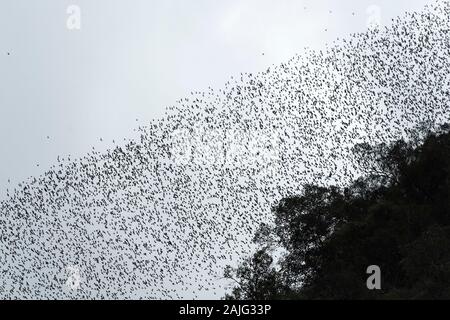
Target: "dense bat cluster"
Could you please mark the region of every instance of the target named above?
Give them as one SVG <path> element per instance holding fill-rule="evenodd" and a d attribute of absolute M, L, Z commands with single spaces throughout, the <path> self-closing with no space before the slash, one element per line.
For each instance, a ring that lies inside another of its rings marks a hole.
<path fill-rule="evenodd" d="M 437 125 L 448 120 L 450 96 L 450 5 L 443 1 L 425 8 L 422 12 L 410 13 L 393 21 L 389 27 L 372 29 L 337 41 L 321 51 L 308 51 L 278 65 L 256 74 L 243 74 L 233 78 L 218 90 L 210 88 L 204 92 L 194 92 L 168 109 L 165 117 L 139 129 L 139 138 L 102 153 L 94 151 L 79 159 L 58 159 L 55 165 L 42 176 L 31 178 L 17 186 L 0 205 L 0 298 L 147 298 L 154 299 L 219 297 L 223 295 L 225 282 L 221 278 L 225 264 L 235 264 L 252 250 L 251 239 L 260 222 L 271 222 L 271 206 L 283 197 L 298 193 L 304 183 L 345 186 L 363 172 L 351 151 L 354 145 L 363 142 L 373 144 L 411 137 L 416 127 L 424 123 Z"/>

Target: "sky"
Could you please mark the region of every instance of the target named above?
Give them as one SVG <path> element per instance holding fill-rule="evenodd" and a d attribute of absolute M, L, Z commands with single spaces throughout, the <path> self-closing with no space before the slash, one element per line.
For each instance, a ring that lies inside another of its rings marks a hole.
<path fill-rule="evenodd" d="M 303 51 L 307 47 L 317 49 L 351 33 L 365 31 L 374 20 L 382 25 L 389 25 L 390 19 L 407 11 L 419 10 L 431 0 L 342 0 L 338 1 L 324 0 L 295 1 L 291 0 L 166 0 L 162 1 L 146 0 L 70 0 L 0 0 L 0 199 L 4 197 L 7 188 L 11 189 L 29 176 L 42 174 L 54 163 L 58 156 L 80 157 L 92 149 L 103 150 L 121 142 L 125 138 L 132 138 L 134 129 L 162 116 L 166 107 L 193 91 L 203 91 L 209 87 L 220 88 L 231 76 L 246 72 L 262 71 L 273 64 L 278 64 Z"/>

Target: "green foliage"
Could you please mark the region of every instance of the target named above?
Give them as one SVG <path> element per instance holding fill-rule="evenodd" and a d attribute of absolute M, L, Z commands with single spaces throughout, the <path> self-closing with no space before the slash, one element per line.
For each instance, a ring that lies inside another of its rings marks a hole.
<path fill-rule="evenodd" d="M 263 224 L 255 236 L 255 241 L 261 248 L 255 255 L 247 260 L 236 269 L 226 268 L 225 277 L 235 280 L 237 284 L 227 299 L 450 299 L 450 136 L 447 125 L 439 133 L 429 134 L 422 143 L 400 141 L 389 146 L 383 145 L 371 148 L 368 144 L 356 146 L 355 150 L 367 170 L 367 175 L 343 190 L 336 187 L 305 186 L 301 195 L 283 200 L 274 208 L 275 224 L 272 228 Z M 366 270 L 369 265 L 379 265 L 382 273 L 382 290 L 369 290 L 366 285 L 367 275 Z M 281 248 L 284 253 L 280 259 L 274 259 L 274 248 Z"/>

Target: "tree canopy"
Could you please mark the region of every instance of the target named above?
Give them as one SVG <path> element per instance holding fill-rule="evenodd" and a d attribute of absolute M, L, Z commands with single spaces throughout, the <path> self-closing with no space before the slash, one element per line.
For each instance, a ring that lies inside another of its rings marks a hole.
<path fill-rule="evenodd" d="M 365 175 L 346 188 L 306 185 L 300 195 L 284 199 L 272 210 L 275 217 L 273 226 L 261 225 L 254 240 L 258 247 L 257 252 L 235 269 L 227 267 L 225 277 L 234 280 L 235 286 L 226 299 L 441 299 L 450 298 L 450 141 L 449 126 L 443 126 L 439 132 L 430 133 L 420 141 L 398 141 L 390 145 L 371 146 L 366 144 L 355 146 L 355 152 L 366 171 Z M 381 290 L 369 290 L 365 282 L 369 276 L 366 272 L 369 265 L 378 265 L 381 271 Z"/>

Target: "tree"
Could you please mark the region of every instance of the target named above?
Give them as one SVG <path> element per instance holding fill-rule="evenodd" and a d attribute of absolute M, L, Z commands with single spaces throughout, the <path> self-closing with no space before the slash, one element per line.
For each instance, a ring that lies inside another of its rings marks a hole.
<path fill-rule="evenodd" d="M 254 256 L 248 259 L 235 270 L 228 268 L 225 276 L 234 279 L 237 285 L 227 299 L 419 299 L 450 299 L 450 137 L 448 124 L 436 133 L 430 133 L 421 141 L 399 141 L 389 146 L 385 145 L 377 146 L 361 145 L 354 147 L 368 173 L 346 189 L 306 185 L 300 195 L 282 200 L 273 210 L 275 217 L 274 226 L 262 225 L 254 238 L 260 249 Z M 367 277 L 366 270 L 369 265 L 378 265 L 382 273 L 382 290 L 369 290 L 366 285 Z M 284 252 L 280 259 L 275 259 L 272 253 L 277 248 Z"/>
<path fill-rule="evenodd" d="M 283 293 L 281 290 L 282 286 L 277 273 L 273 265 L 273 258 L 263 249 L 256 252 L 254 256 L 244 261 L 238 269 L 234 270 L 230 267 L 225 268 L 225 277 L 234 281 L 237 285 L 233 290 L 232 295 L 227 295 L 225 299 L 257 300 L 274 299 Z"/>

